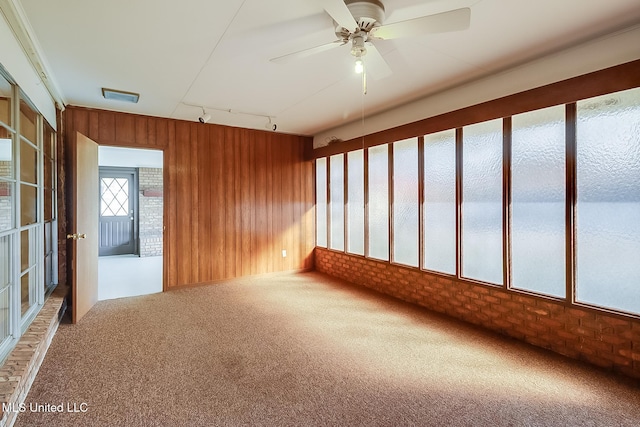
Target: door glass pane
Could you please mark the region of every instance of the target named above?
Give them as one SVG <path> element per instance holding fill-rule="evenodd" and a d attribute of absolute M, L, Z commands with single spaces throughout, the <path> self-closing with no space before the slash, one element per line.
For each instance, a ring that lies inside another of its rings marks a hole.
<path fill-rule="evenodd" d="M 348 235 L 348 252 L 361 255 L 364 255 L 364 154 L 363 150 L 348 152 L 348 225 L 347 229 Z"/>
<path fill-rule="evenodd" d="M 566 289 L 565 260 L 565 203 L 566 198 L 565 147 L 565 106 L 556 106 L 518 115 L 512 117 L 512 175 L 511 238 L 512 287 L 561 297 L 565 297 Z"/>
<path fill-rule="evenodd" d="M 330 156 L 330 209 L 331 215 L 330 248 L 338 250 L 344 250 L 344 167 L 343 163 L 344 159 L 344 154 Z"/>
<path fill-rule="evenodd" d="M 21 205 L 21 225 L 23 226 L 32 224 L 36 223 L 37 219 L 37 188 L 23 183 L 20 187 L 21 191 L 20 203 Z"/>
<path fill-rule="evenodd" d="M 368 233 L 369 239 L 368 256 L 374 258 L 385 260 L 389 260 L 389 186 L 388 179 L 389 175 L 388 160 L 388 144 L 369 148 L 368 163 L 368 171 L 369 193 L 368 214 L 369 218 Z"/>
<path fill-rule="evenodd" d="M 327 165 L 326 158 L 316 159 L 316 245 L 322 247 L 327 247 Z"/>
<path fill-rule="evenodd" d="M 0 126 L 0 178 L 13 178 L 13 165 L 12 142 L 12 134 L 4 128 Z"/>
<path fill-rule="evenodd" d="M 101 216 L 127 216 L 129 213 L 129 180 L 126 178 L 101 178 Z"/>
<path fill-rule="evenodd" d="M 37 121 L 37 113 L 29 107 L 29 106 L 24 100 L 20 100 L 20 134 L 31 142 L 35 145 L 37 145 L 37 129 L 36 125 Z"/>
<path fill-rule="evenodd" d="M 23 141 L 21 142 L 20 163 L 20 177 L 22 181 L 34 184 L 38 183 L 37 182 L 37 150 L 27 142 Z"/>
<path fill-rule="evenodd" d="M 455 130 L 449 130 L 425 136 L 424 151 L 424 246 L 424 268 L 431 270 L 452 274 L 456 274 L 456 185 Z"/>
<path fill-rule="evenodd" d="M 418 151 L 417 138 L 395 142 L 393 146 L 393 163 L 394 167 L 393 186 L 393 210 L 394 250 L 393 261 L 412 266 L 419 266 L 419 210 L 418 205 L 419 201 L 418 180 Z"/>
<path fill-rule="evenodd" d="M 0 121 L 10 127 L 12 127 L 11 110 L 13 89 L 11 84 L 0 74 Z"/>
<path fill-rule="evenodd" d="M 577 270 L 576 297 L 578 301 L 640 314 L 640 200 L 640 89 L 633 89 L 577 102 L 577 193 L 576 216 L 576 254 Z"/>
<path fill-rule="evenodd" d="M 0 231 L 4 231 L 13 228 L 13 223 L 12 219 L 13 217 L 13 183 L 8 182 L 0 180 Z"/>
<path fill-rule="evenodd" d="M 499 119 L 463 127 L 463 185 L 462 228 L 462 274 L 466 277 L 496 284 L 503 284 L 502 218 L 502 120 Z"/>

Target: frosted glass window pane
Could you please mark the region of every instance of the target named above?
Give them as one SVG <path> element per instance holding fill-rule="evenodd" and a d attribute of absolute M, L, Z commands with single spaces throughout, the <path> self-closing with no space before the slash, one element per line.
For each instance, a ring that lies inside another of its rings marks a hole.
<path fill-rule="evenodd" d="M 419 253 L 418 249 L 419 243 L 419 211 L 418 206 L 419 202 L 418 179 L 418 151 L 417 138 L 395 142 L 393 146 L 393 160 L 394 168 L 393 185 L 394 197 L 393 210 L 394 249 L 393 262 L 419 267 Z"/>
<path fill-rule="evenodd" d="M 456 274 L 456 199 L 455 130 L 449 130 L 429 135 L 424 137 L 424 244 L 424 268 L 431 270 L 452 274 Z"/>
<path fill-rule="evenodd" d="M 512 287 L 560 297 L 564 297 L 566 293 L 565 252 L 565 202 L 566 198 L 565 147 L 565 106 L 557 106 L 549 108 L 512 116 L 512 170 L 511 243 Z"/>
<path fill-rule="evenodd" d="M 389 192 L 388 179 L 389 175 L 388 166 L 388 145 L 383 145 L 369 148 L 368 161 L 368 180 L 369 184 L 368 217 L 368 233 L 369 239 L 368 256 L 374 258 L 385 260 L 389 260 Z"/>
<path fill-rule="evenodd" d="M 633 89 L 577 102 L 577 177 L 576 240 L 577 274 L 576 297 L 578 301 L 640 314 L 640 196 L 640 89 Z"/>
<path fill-rule="evenodd" d="M 462 274 L 466 277 L 491 283 L 502 284 L 503 280 L 502 221 L 502 120 L 498 119 L 469 126 L 463 127 L 463 182 L 462 247 Z"/>
<path fill-rule="evenodd" d="M 322 247 L 327 247 L 327 163 L 326 158 L 321 158 L 316 160 L 316 245 Z"/>
<path fill-rule="evenodd" d="M 331 228 L 330 233 L 330 249 L 344 250 L 344 160 L 344 154 L 330 156 L 330 212 L 331 216 L 330 221 Z"/>
<path fill-rule="evenodd" d="M 348 196 L 347 200 L 348 208 L 348 224 L 347 228 L 348 238 L 348 252 L 361 255 L 364 255 L 364 154 L 363 150 L 348 152 Z"/>

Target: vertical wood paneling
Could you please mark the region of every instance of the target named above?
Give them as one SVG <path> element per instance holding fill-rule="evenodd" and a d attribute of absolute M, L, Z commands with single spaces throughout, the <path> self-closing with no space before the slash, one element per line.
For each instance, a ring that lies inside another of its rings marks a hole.
<path fill-rule="evenodd" d="M 276 269 L 274 257 L 269 255 L 274 253 L 275 249 L 275 238 L 276 234 L 275 223 L 275 216 L 277 213 L 274 207 L 275 166 L 274 159 L 274 150 L 268 149 L 265 157 L 266 175 L 267 175 L 266 186 L 266 214 L 269 219 L 267 226 L 267 242 L 265 249 L 268 264 L 267 267 L 267 272 L 272 272 Z M 273 136 L 270 134 L 265 137 L 266 141 L 265 142 L 269 147 L 273 147 Z"/>
<path fill-rule="evenodd" d="M 168 148 L 165 152 L 164 164 L 168 167 L 164 175 L 169 177 L 168 188 L 164 193 L 165 211 L 164 223 L 168 225 L 164 235 L 164 247 L 168 249 L 165 254 L 164 264 L 168 281 L 166 282 L 165 289 L 180 285 L 177 273 L 178 269 L 177 265 L 179 254 L 177 246 L 177 236 L 180 231 L 178 225 L 177 217 L 178 207 L 177 200 L 178 196 L 177 181 L 178 170 L 177 159 L 176 128 L 175 122 L 164 122 L 164 135 Z"/>
<path fill-rule="evenodd" d="M 135 126 L 134 130 L 135 134 L 135 141 L 136 145 L 146 145 L 148 140 L 148 133 L 149 119 L 144 116 L 135 116 Z"/>
<path fill-rule="evenodd" d="M 225 214 L 225 180 L 224 145 L 224 129 L 219 126 L 214 126 L 210 132 L 210 168 L 212 172 L 211 191 L 211 201 L 209 209 L 211 213 L 212 233 L 211 238 L 212 278 L 225 278 Z"/>
<path fill-rule="evenodd" d="M 281 169 L 282 155 L 281 144 L 274 143 L 278 148 L 273 153 L 273 166 L 272 170 L 273 174 L 272 216 L 273 220 L 273 248 L 271 252 L 274 260 L 273 271 L 279 271 L 284 269 L 283 260 L 278 252 L 282 249 L 283 241 L 283 206 L 284 202 L 282 192 L 282 182 Z"/>
<path fill-rule="evenodd" d="M 191 199 L 189 204 L 191 213 L 190 223 L 191 225 L 189 236 L 190 240 L 189 244 L 190 254 L 190 283 L 199 283 L 205 281 L 199 275 L 199 244 L 200 240 L 199 203 L 199 170 L 197 161 L 199 154 L 199 136 L 198 129 L 201 127 L 195 123 L 191 123 L 189 132 L 190 136 L 190 147 L 188 155 L 188 172 L 189 190 L 191 194 Z"/>
<path fill-rule="evenodd" d="M 257 137 L 255 132 L 249 132 L 249 140 L 250 144 L 249 157 L 249 163 L 248 167 L 249 171 L 249 180 L 250 184 L 249 188 L 250 198 L 249 204 L 250 218 L 250 230 L 249 230 L 251 254 L 250 261 L 250 274 L 254 275 L 258 273 L 257 262 L 259 255 L 257 251 L 258 244 L 257 233 L 257 217 L 259 206 L 256 191 L 256 151 Z"/>
<path fill-rule="evenodd" d="M 239 235 L 241 243 L 240 258 L 241 271 L 239 275 L 246 276 L 251 274 L 251 267 L 250 263 L 251 253 L 251 241 L 250 237 L 251 217 L 251 213 L 249 209 L 249 200 L 251 199 L 250 188 L 250 143 L 245 132 L 241 132 L 240 139 L 236 141 L 240 151 L 239 167 L 236 169 L 239 173 L 239 183 L 237 195 L 240 201 L 240 215 L 239 219 L 240 223 Z"/>
<path fill-rule="evenodd" d="M 306 258 L 304 266 L 305 269 L 315 268 L 314 251 L 316 244 L 316 219 L 315 202 L 316 198 L 315 187 L 315 170 L 313 162 L 304 162 L 303 165 L 304 171 L 301 178 L 305 184 L 306 189 L 304 198 L 306 206 L 305 211 L 305 215 L 302 221 L 306 229 L 305 236 L 306 244 L 304 253 Z M 303 152 L 305 152 L 306 146 Z"/>
<path fill-rule="evenodd" d="M 123 144 L 131 144 L 135 145 L 135 116 L 127 114 L 115 114 L 115 138 L 118 143 Z"/>
<path fill-rule="evenodd" d="M 225 157 L 224 161 L 225 169 L 224 189 L 225 193 L 224 205 L 225 209 L 225 278 L 236 277 L 236 261 L 235 257 L 236 251 L 236 235 L 235 231 L 236 227 L 235 208 L 235 170 L 236 162 L 234 150 L 235 141 L 234 140 L 234 133 L 232 129 L 227 129 L 225 133 L 224 149 Z"/>
<path fill-rule="evenodd" d="M 194 220 L 197 226 L 198 240 L 197 250 L 194 259 L 198 273 L 198 281 L 207 281 L 212 276 L 211 261 L 211 256 L 200 256 L 200 254 L 211 254 L 211 248 L 210 236 L 212 235 L 212 221 L 200 221 L 199 218 L 204 218 L 211 217 L 214 213 L 209 211 L 210 207 L 211 192 L 214 188 L 211 176 L 210 160 L 209 159 L 210 154 L 209 133 L 210 126 L 197 126 L 198 144 L 195 162 L 197 165 L 197 174 L 196 172 L 197 186 L 194 182 L 194 187 L 198 194 L 198 201 L 196 205 L 197 219 Z"/>
<path fill-rule="evenodd" d="M 89 114 L 89 133 L 87 136 L 95 141 L 99 140 L 99 128 L 100 130 L 99 123 L 99 112 L 95 111 L 90 111 Z"/>
<path fill-rule="evenodd" d="M 283 269 L 287 270 L 293 268 L 293 246 L 294 242 L 293 235 L 293 231 L 291 226 L 293 217 L 293 173 L 291 165 L 293 155 L 291 143 L 288 138 L 281 144 L 282 162 L 281 166 L 282 174 L 282 201 L 283 239 L 281 250 L 287 250 L 287 257 L 282 258 L 283 264 Z M 281 251 L 280 257 L 283 257 Z"/>
<path fill-rule="evenodd" d="M 114 113 L 108 112 L 102 112 L 99 116 L 99 126 L 98 139 L 96 139 L 96 142 L 105 141 L 116 141 L 115 132 L 115 117 Z"/>
<path fill-rule="evenodd" d="M 304 145 L 312 143 L 309 138 L 212 125 L 70 107 L 65 112 L 65 136 L 77 131 L 86 134 L 100 144 L 163 149 L 165 189 L 164 196 L 164 288 L 168 289 L 221 280 L 227 278 L 312 267 L 311 261 L 314 244 L 314 179 L 312 162 L 303 160 Z M 287 258 L 282 258 L 281 249 L 287 249 Z"/>
<path fill-rule="evenodd" d="M 256 201 L 255 205 L 256 219 L 256 233 L 257 239 L 254 253 L 257 257 L 257 272 L 264 272 L 269 271 L 268 254 L 268 234 L 267 177 L 268 170 L 266 154 L 267 142 L 264 134 L 258 136 L 256 140 L 255 150 L 256 172 Z"/>
<path fill-rule="evenodd" d="M 191 161 L 191 144 L 190 123 L 180 122 L 176 124 L 176 148 L 177 184 L 176 193 L 177 191 L 176 203 L 178 208 L 176 212 L 177 222 L 180 230 L 175 237 L 179 255 L 177 262 L 178 283 L 193 283 L 191 275 L 191 266 L 192 248 L 191 243 L 192 225 L 191 221 L 192 207 L 191 191 L 192 187 L 190 180 L 191 170 L 192 166 Z"/>

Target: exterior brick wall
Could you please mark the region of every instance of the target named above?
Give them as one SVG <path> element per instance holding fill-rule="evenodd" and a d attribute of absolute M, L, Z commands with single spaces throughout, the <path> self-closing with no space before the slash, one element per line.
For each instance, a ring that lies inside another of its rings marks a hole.
<path fill-rule="evenodd" d="M 315 252 L 316 270 L 353 283 L 358 284 L 441 313 L 470 322 L 549 350 L 636 378 L 640 378 L 640 320 L 623 316 L 612 315 L 592 309 L 566 305 L 561 302 L 507 290 L 421 271 L 416 269 L 316 247 Z"/>
<path fill-rule="evenodd" d="M 163 168 L 139 168 L 139 223 L 140 257 L 159 256 L 163 255 L 163 172 Z"/>

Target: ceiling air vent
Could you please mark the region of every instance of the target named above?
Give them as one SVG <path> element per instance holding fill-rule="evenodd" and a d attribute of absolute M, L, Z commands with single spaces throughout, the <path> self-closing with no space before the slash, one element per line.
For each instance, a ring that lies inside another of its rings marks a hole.
<path fill-rule="evenodd" d="M 102 93 L 104 98 L 107 99 L 133 103 L 137 103 L 139 99 L 139 94 L 135 93 L 117 90 L 112 89 L 102 88 Z"/>

